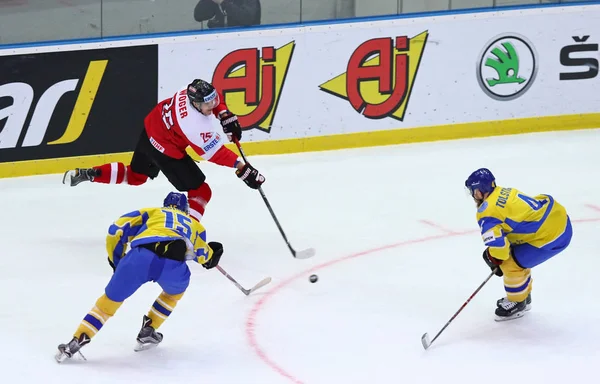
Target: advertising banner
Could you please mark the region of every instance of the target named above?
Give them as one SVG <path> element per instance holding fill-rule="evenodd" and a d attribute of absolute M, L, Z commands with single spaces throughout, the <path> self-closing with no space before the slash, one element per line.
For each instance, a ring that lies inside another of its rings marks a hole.
<path fill-rule="evenodd" d="M 133 150 L 137 138 L 143 128 L 143 119 L 155 104 L 156 100 L 158 62 L 156 45 L 143 46 L 0 56 L 0 66 L 2 73 L 0 80 L 0 163 L 123 152 Z"/>
<path fill-rule="evenodd" d="M 225 94 L 226 102 L 247 129 L 245 140 L 256 141 L 302 138 L 327 135 L 442 126 L 452 131 L 452 125 L 553 116 L 588 114 L 599 111 L 600 94 L 594 90 L 598 87 L 598 45 L 600 34 L 596 35 L 600 12 L 599 6 L 577 7 L 572 6 L 482 13 L 473 13 L 316 26 L 220 35 L 218 39 L 179 38 L 175 41 L 159 45 L 159 98 L 169 97 L 175 90 L 199 77 L 211 81 Z"/>
<path fill-rule="evenodd" d="M 239 117 L 248 154 L 284 153 L 546 131 L 600 128 L 599 47 L 600 4 L 588 5 L 556 6 L 500 11 L 383 19 L 292 27 L 239 30 L 162 37 L 4 49 L 0 53 L 0 177 L 64 171 L 65 167 L 89 165 L 99 162 L 127 161 L 142 128 L 144 117 L 159 100 L 166 99 L 198 77 L 213 83 L 222 94 L 229 109 Z M 221 129 L 218 120 L 213 120 L 216 129 Z"/>

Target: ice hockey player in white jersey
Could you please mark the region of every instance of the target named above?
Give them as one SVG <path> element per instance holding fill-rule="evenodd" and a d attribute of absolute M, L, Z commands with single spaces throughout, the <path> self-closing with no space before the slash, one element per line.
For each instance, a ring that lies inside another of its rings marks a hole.
<path fill-rule="evenodd" d="M 84 181 L 90 181 L 98 183 L 140 185 L 158 176 L 161 171 L 178 191 L 186 192 L 189 200 L 191 216 L 200 221 L 212 196 L 212 190 L 206 182 L 204 174 L 185 150 L 189 146 L 204 159 L 219 165 L 236 169 L 235 174 L 251 188 L 258 189 L 266 179 L 256 169 L 242 160 L 232 151 L 225 146 L 224 135 L 230 141 L 242 139 L 242 129 L 236 116 L 229 111 L 218 91 L 210 83 L 196 78 L 192 83 L 177 92 L 173 96 L 158 103 L 146 117 L 144 121 L 144 126 L 129 165 L 121 163 L 110 163 L 86 169 L 78 168 L 66 172 L 62 182 L 73 187 Z M 216 117 L 221 122 L 222 132 L 214 128 L 212 120 Z"/>

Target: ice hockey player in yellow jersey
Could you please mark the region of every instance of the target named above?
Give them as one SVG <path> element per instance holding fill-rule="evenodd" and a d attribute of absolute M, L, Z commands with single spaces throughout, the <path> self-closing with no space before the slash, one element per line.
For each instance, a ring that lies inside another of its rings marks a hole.
<path fill-rule="evenodd" d="M 142 327 L 137 337 L 136 352 L 158 345 L 164 336 L 156 331 L 169 316 L 188 287 L 190 280 L 190 271 L 185 261 L 194 260 L 208 269 L 217 266 L 223 253 L 222 243 L 214 242 L 206 242 L 206 232 L 203 226 L 189 215 L 189 207 L 186 194 L 172 192 L 167 195 L 161 208 L 142 209 L 125 214 L 118 219 L 109 227 L 106 243 L 109 263 L 113 269 L 113 275 L 105 289 L 105 293 L 96 301 L 95 305 L 83 319 L 70 342 L 59 345 L 56 360 L 60 362 L 72 357 L 97 334 L 123 303 L 129 297 L 142 285 L 148 282 L 157 282 L 163 290 L 151 307 L 147 315 L 143 316 Z M 126 252 L 128 243 L 131 249 Z"/>
<path fill-rule="evenodd" d="M 531 269 L 567 249 L 572 237 L 572 226 L 565 208 L 549 195 L 542 194 L 534 196 L 527 195 L 516 189 L 497 186 L 493 174 L 487 168 L 481 168 L 472 173 L 465 182 L 465 186 L 477 204 L 477 220 L 486 249 L 483 253 L 483 259 L 493 272 L 498 266 L 497 276 L 503 277 L 506 297 L 498 300 L 495 312 L 497 322 L 521 317 L 531 309 L 531 298 L 532 284 Z"/>

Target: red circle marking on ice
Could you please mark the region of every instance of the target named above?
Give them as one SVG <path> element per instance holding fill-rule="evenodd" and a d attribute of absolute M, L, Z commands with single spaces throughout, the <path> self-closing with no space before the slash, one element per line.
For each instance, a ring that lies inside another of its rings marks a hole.
<path fill-rule="evenodd" d="M 467 231 L 457 232 L 448 230 L 444 230 L 444 234 L 409 240 L 385 246 L 372 249 L 349 255 L 323 263 L 294 275 L 282 281 L 264 294 L 253 306 L 247 317 L 246 324 L 246 334 L 247 340 L 251 347 L 261 360 L 274 371 L 296 384 L 304 384 L 301 380 L 292 375 L 271 359 L 258 343 L 256 338 L 255 327 L 257 315 L 260 310 L 264 308 L 269 299 L 279 292 L 285 287 L 295 280 L 303 277 L 307 274 L 312 273 L 337 264 L 360 257 L 387 250 L 420 243 L 460 236 L 468 234 L 479 233 L 479 231 Z M 586 223 L 600 221 L 600 218 L 591 218 L 587 219 L 572 220 L 573 222 Z"/>
<path fill-rule="evenodd" d="M 263 308 L 269 299 L 279 292 L 293 281 L 306 275 L 340 263 L 360 257 L 387 250 L 409 245 L 464 235 L 475 231 L 469 231 L 467 232 L 456 232 L 410 240 L 376 248 L 349 255 L 320 264 L 290 277 L 282 281 L 264 294 L 253 306 L 246 320 L 246 333 L 247 339 L 250 345 L 259 358 L 273 370 L 290 381 L 296 384 L 303 384 L 303 382 L 288 372 L 271 359 L 259 345 L 256 338 L 255 329 L 256 320 L 258 312 Z"/>

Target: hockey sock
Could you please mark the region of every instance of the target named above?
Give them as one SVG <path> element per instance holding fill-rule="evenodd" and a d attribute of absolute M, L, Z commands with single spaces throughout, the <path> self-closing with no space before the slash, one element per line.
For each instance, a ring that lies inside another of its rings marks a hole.
<path fill-rule="evenodd" d="M 184 293 L 179 294 L 175 295 L 169 295 L 163 291 L 159 296 L 152 306 L 147 316 L 152 320 L 151 325 L 154 329 L 158 329 L 164 322 L 172 312 Z"/>
<path fill-rule="evenodd" d="M 108 319 L 113 316 L 120 306 L 121 306 L 122 302 L 117 302 L 110 300 L 104 293 L 97 301 L 95 305 L 89 313 L 85 316 L 74 335 L 78 340 L 83 332 L 91 338 L 95 336 L 100 330 Z"/>
<path fill-rule="evenodd" d="M 188 191 L 188 195 L 189 207 L 190 215 L 196 219 L 196 220 L 201 221 L 203 215 L 204 215 L 206 206 L 210 200 L 212 196 L 212 192 L 210 187 L 207 183 L 203 183 L 200 187 L 194 190 Z"/>
<path fill-rule="evenodd" d="M 510 258 L 503 262 L 502 266 L 504 285 L 508 300 L 514 302 L 520 302 L 525 300 L 531 291 L 533 280 L 531 276 L 531 269 L 525 269 L 517 264 L 513 257 L 508 257 Z"/>
<path fill-rule="evenodd" d="M 110 163 L 95 167 L 94 168 L 97 174 L 92 181 L 95 182 L 109 184 L 117 184 L 126 183 L 132 185 L 141 185 L 147 181 L 148 176 L 141 174 L 132 171 L 130 166 L 126 166 L 122 163 Z"/>

